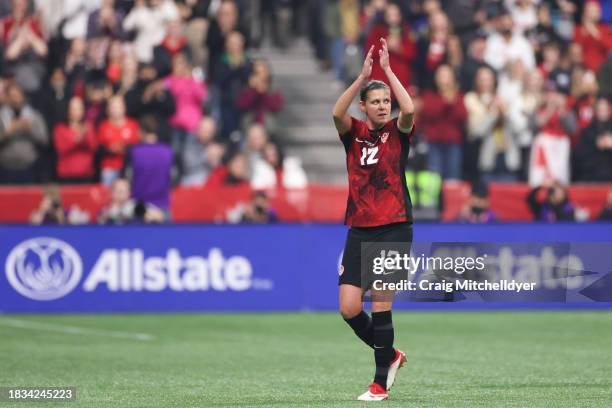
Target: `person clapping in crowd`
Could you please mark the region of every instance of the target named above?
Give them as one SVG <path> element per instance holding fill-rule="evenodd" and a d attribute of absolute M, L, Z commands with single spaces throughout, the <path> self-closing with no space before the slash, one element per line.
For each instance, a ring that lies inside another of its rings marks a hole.
<path fill-rule="evenodd" d="M 95 174 L 94 159 L 97 148 L 97 141 L 95 131 L 91 123 L 85 121 L 84 115 L 85 111 L 83 99 L 75 95 L 69 102 L 67 118 L 66 122 L 58 124 L 55 128 L 53 135 L 55 148 L 57 152 L 57 176 L 62 182 L 71 183 L 80 183 L 93 182 Z"/>
<path fill-rule="evenodd" d="M 41 114 L 29 105 L 22 89 L 18 84 L 14 83 L 8 85 L 6 89 L 6 104 L 0 108 L 0 183 L 18 183 L 23 184 L 39 182 L 41 173 L 39 166 L 43 164 L 41 157 L 41 149 L 49 144 L 47 128 L 44 119 Z"/>

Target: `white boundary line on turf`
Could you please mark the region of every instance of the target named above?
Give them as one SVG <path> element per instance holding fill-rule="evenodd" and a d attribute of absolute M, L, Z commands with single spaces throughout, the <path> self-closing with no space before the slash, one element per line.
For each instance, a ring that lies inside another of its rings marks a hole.
<path fill-rule="evenodd" d="M 55 332 L 67 334 L 96 336 L 101 337 L 107 337 L 122 338 L 143 341 L 150 341 L 154 339 L 154 336 L 144 333 L 137 333 L 92 329 L 73 326 L 60 325 L 10 318 L 0 317 L 0 325 L 16 328 L 35 330 Z"/>

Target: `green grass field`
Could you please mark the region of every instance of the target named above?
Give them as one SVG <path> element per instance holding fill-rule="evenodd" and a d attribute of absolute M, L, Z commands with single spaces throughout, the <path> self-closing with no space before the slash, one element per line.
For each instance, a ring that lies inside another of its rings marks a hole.
<path fill-rule="evenodd" d="M 364 391 L 373 374 L 372 352 L 359 342 L 338 315 L 330 313 L 306 313 L 302 314 L 161 314 L 139 315 L 0 315 L 0 386 L 77 386 L 77 400 L 69 403 L 16 403 L 0 402 L 0 406 L 33 407 L 315 407 L 357 407 L 376 403 L 359 403 L 354 399 Z M 408 364 L 401 370 L 386 407 L 612 407 L 612 312 L 526 312 L 406 313 L 394 314 L 396 344 L 407 352 Z M 122 332 L 147 334 L 152 337 L 122 338 Z"/>

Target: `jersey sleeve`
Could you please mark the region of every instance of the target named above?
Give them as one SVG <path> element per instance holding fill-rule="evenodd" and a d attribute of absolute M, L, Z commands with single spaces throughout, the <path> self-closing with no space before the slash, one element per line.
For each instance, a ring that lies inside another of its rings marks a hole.
<path fill-rule="evenodd" d="M 342 134 L 338 132 L 339 137 L 342 142 L 345 146 L 346 147 L 348 142 L 351 140 L 351 135 L 355 134 L 356 131 L 360 121 L 357 119 L 351 116 L 351 127 L 349 131 L 342 133 Z"/>
<path fill-rule="evenodd" d="M 410 142 L 412 138 L 415 131 L 416 125 L 413 119 L 412 129 L 408 132 L 402 131 L 399 127 L 399 117 L 393 119 L 393 125 L 397 130 L 397 131 L 400 136 L 400 137 L 404 137 Z"/>

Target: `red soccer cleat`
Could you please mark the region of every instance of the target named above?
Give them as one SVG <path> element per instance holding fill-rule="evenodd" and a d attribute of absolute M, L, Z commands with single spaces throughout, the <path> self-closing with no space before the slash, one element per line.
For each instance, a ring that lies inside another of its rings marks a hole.
<path fill-rule="evenodd" d="M 388 393 L 383 387 L 376 383 L 369 384 L 368 391 L 367 391 L 358 397 L 358 400 L 363 401 L 382 401 L 388 399 Z"/>

